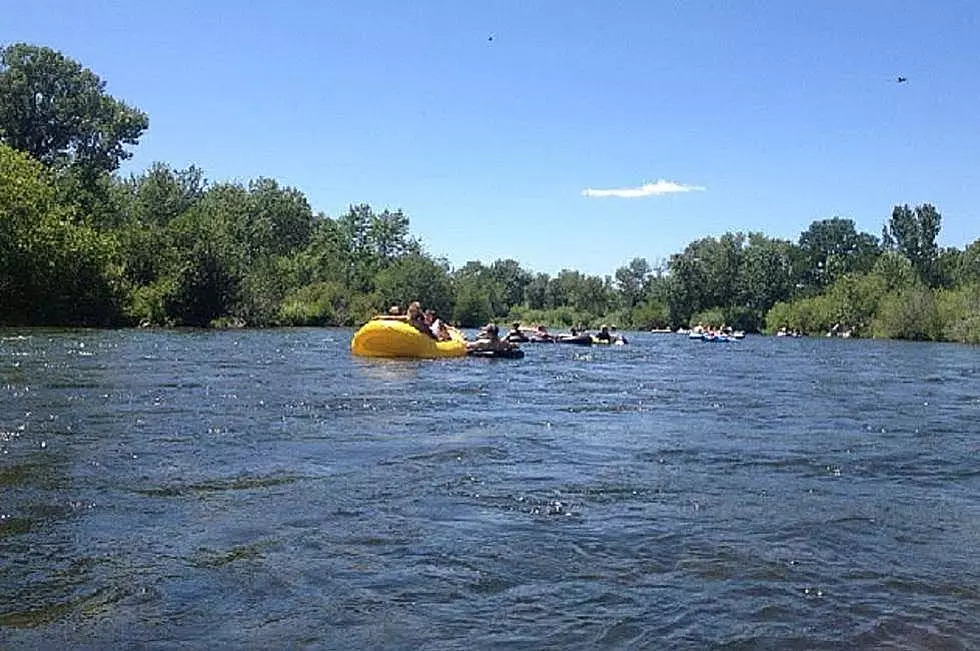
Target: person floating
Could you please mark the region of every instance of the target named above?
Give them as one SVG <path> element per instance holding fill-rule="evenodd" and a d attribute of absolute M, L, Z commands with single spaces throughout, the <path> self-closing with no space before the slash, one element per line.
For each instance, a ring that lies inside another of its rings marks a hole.
<path fill-rule="evenodd" d="M 488 323 L 481 331 L 477 338 L 473 341 L 467 342 L 467 349 L 469 353 L 500 352 L 508 352 L 518 350 L 518 347 L 513 343 L 499 339 L 499 328 L 493 323 Z"/>
<path fill-rule="evenodd" d="M 506 341 L 517 343 L 523 343 L 529 340 L 527 335 L 522 330 L 519 322 L 513 322 L 511 331 L 505 337 Z"/>

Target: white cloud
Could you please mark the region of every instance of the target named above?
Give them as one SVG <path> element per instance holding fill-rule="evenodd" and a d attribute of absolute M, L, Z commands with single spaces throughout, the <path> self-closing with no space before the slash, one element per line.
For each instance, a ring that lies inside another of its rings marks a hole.
<path fill-rule="evenodd" d="M 646 183 L 641 186 L 632 188 L 600 189 L 588 188 L 582 191 L 582 195 L 588 197 L 605 197 L 636 198 L 676 193 L 682 193 L 694 191 L 705 191 L 706 187 L 698 186 L 687 186 L 661 179 L 653 183 Z"/>

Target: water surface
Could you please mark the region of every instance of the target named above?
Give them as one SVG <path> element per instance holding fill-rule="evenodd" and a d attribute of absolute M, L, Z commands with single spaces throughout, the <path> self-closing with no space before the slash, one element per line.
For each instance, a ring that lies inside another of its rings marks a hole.
<path fill-rule="evenodd" d="M 348 329 L 215 332 L 0 330 L 0 646 L 7 648 L 709 648 L 977 648 L 980 635 L 980 348 L 951 345 L 847 340 L 752 338 L 730 344 L 706 344 L 671 335 L 635 334 L 624 348 L 527 345 L 524 360 L 385 361 L 351 358 Z"/>

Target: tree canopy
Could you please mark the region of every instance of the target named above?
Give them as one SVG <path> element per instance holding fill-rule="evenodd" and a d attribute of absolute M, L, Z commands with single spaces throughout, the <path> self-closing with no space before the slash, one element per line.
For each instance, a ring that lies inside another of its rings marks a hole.
<path fill-rule="evenodd" d="M 131 156 L 124 146 L 136 144 L 149 123 L 146 114 L 105 93 L 105 83 L 95 74 L 61 53 L 46 47 L 17 43 L 0 49 L 0 141 L 15 149 L 27 152 L 47 166 L 77 166 L 93 172 L 109 172 L 117 169 L 121 160 Z"/>

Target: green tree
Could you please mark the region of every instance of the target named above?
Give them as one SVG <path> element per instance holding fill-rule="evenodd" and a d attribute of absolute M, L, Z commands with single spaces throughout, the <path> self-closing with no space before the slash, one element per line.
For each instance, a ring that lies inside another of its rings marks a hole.
<path fill-rule="evenodd" d="M 380 272 L 375 280 L 375 293 L 380 300 L 376 308 L 380 311 L 389 305 L 396 304 L 403 305 L 417 299 L 425 309 L 432 309 L 444 318 L 452 314 L 453 294 L 448 269 L 448 264 L 443 261 L 436 261 L 423 254 L 416 253 L 400 257 L 390 266 Z"/>
<path fill-rule="evenodd" d="M 0 144 L 0 306 L 0 323 L 38 325 L 112 325 L 122 318 L 122 295 L 115 239 L 77 222 L 72 212 L 54 202 L 55 192 L 43 167 L 28 155 Z"/>
<path fill-rule="evenodd" d="M 549 275 L 545 273 L 537 273 L 531 279 L 525 287 L 524 301 L 530 309 L 538 310 L 555 307 L 548 304 L 549 293 L 548 288 L 551 280 Z"/>
<path fill-rule="evenodd" d="M 980 238 L 965 248 L 965 249 L 958 257 L 954 275 L 954 285 L 959 286 L 976 283 L 980 283 Z"/>
<path fill-rule="evenodd" d="M 156 224 L 163 226 L 193 207 L 202 199 L 207 188 L 207 183 L 200 168 L 193 166 L 180 170 L 161 162 L 156 162 L 144 173 L 132 176 L 118 185 L 118 190 L 123 196 L 120 202 L 125 213 L 124 217 L 127 222 L 136 222 L 142 225 Z"/>
<path fill-rule="evenodd" d="M 399 210 L 393 212 L 386 210 L 379 214 L 375 213 L 368 204 L 350 205 L 348 212 L 339 217 L 336 221 L 344 248 L 346 284 L 357 292 L 370 293 L 373 288 L 373 280 L 378 272 L 390 265 L 403 255 L 422 252 L 421 246 L 410 234 L 408 217 Z"/>
<path fill-rule="evenodd" d="M 202 203 L 201 206 L 182 215 L 171 223 L 175 248 L 174 266 L 166 279 L 160 281 L 170 290 L 165 299 L 165 307 L 168 317 L 179 325 L 203 327 L 222 317 L 234 316 L 234 307 L 239 302 L 243 276 L 240 265 L 241 253 L 228 227 L 228 215 L 221 213 L 217 207 Z"/>
<path fill-rule="evenodd" d="M 452 321 L 464 327 L 475 327 L 485 324 L 493 318 L 492 305 L 486 288 L 480 283 L 478 278 L 474 276 L 465 276 L 455 280 L 456 290 Z"/>
<path fill-rule="evenodd" d="M 837 217 L 812 222 L 809 228 L 799 237 L 799 269 L 800 281 L 804 287 L 818 291 L 832 284 L 844 274 L 869 272 L 880 250 L 877 239 L 870 234 L 858 232 L 852 220 Z"/>
<path fill-rule="evenodd" d="M 517 306 L 523 303 L 525 290 L 533 279 L 531 273 L 523 269 L 518 262 L 512 259 L 498 259 L 491 264 L 489 270 L 489 276 L 492 282 L 498 287 L 500 304 L 497 308 L 499 314 L 507 314 L 513 306 Z"/>
<path fill-rule="evenodd" d="M 933 205 L 924 204 L 913 209 L 907 205 L 895 206 L 890 219 L 883 232 L 883 243 L 885 247 L 898 252 L 909 260 L 921 280 L 928 285 L 934 285 L 936 281 L 936 267 L 939 251 L 936 241 L 941 227 L 941 216 Z"/>
<path fill-rule="evenodd" d="M 245 215 L 239 218 L 244 221 L 245 231 L 241 238 L 248 243 L 253 257 L 268 255 L 287 255 L 295 252 L 308 243 L 314 227 L 314 215 L 305 197 L 299 190 L 288 187 L 281 187 L 274 179 L 260 178 L 250 182 L 248 188 L 248 205 Z"/>
<path fill-rule="evenodd" d="M 124 146 L 135 144 L 148 125 L 147 115 L 105 93 L 105 83 L 96 75 L 73 60 L 52 49 L 17 42 L 0 50 L 0 141 L 14 148 L 27 152 L 46 165 L 55 167 L 78 166 L 93 172 L 109 172 L 117 169 L 120 161 L 130 156 Z"/>
<path fill-rule="evenodd" d="M 751 310 L 755 317 L 749 329 L 757 329 L 762 325 L 761 318 L 775 303 L 788 300 L 792 297 L 795 285 L 794 262 L 795 247 L 788 241 L 768 238 L 759 233 L 751 233 L 743 253 L 743 261 L 739 286 L 740 294 L 738 300 L 739 304 Z"/>
<path fill-rule="evenodd" d="M 632 259 L 628 265 L 618 268 L 615 272 L 614 276 L 619 295 L 621 305 L 628 310 L 632 310 L 642 299 L 645 287 L 651 272 L 651 267 L 645 258 L 637 257 Z"/>

